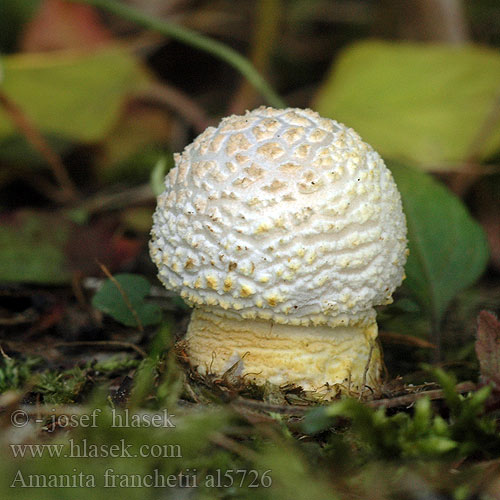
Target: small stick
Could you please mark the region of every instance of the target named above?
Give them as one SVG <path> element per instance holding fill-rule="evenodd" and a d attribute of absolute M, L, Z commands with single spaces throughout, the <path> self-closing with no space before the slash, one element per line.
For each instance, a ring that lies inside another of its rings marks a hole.
<path fill-rule="evenodd" d="M 99 194 L 84 201 L 79 207 L 82 208 L 91 214 L 98 213 L 109 210 L 117 210 L 125 207 L 154 202 L 156 198 L 149 183 L 124 190 L 119 192 L 107 194 Z"/>
<path fill-rule="evenodd" d="M 392 332 L 379 332 L 379 338 L 383 341 L 395 343 L 395 344 L 410 345 L 416 346 L 422 348 L 435 349 L 438 347 L 424 339 L 419 338 L 414 336 Z"/>
<path fill-rule="evenodd" d="M 209 438 L 211 442 L 246 459 L 251 462 L 255 462 L 258 458 L 258 455 L 252 450 L 242 445 L 230 438 L 219 432 L 213 432 Z"/>
<path fill-rule="evenodd" d="M 234 401 L 231 404 L 236 407 L 244 407 L 250 409 L 269 412 L 274 413 L 294 415 L 302 415 L 314 407 L 309 406 L 285 405 L 269 404 L 255 400 L 242 398 L 239 398 Z"/>
<path fill-rule="evenodd" d="M 5 359 L 9 359 L 8 360 L 12 359 L 11 357 L 7 355 L 3 349 L 3 348 L 0 344 L 0 352 L 1 356 Z"/>
<path fill-rule="evenodd" d="M 366 405 L 375 408 L 383 407 L 388 408 L 403 406 L 407 406 L 424 397 L 429 397 L 430 400 L 444 399 L 444 391 L 440 389 L 435 390 L 432 390 L 412 393 L 393 398 L 389 398 L 365 402 Z M 465 382 L 458 384 L 455 388 L 455 390 L 460 393 L 470 392 L 476 390 L 476 385 L 471 382 Z"/>
<path fill-rule="evenodd" d="M 147 90 L 133 97 L 137 100 L 148 101 L 152 100 L 169 107 L 173 109 L 189 123 L 195 130 L 198 134 L 204 131 L 210 124 L 210 120 L 203 109 L 189 96 L 180 90 L 169 85 L 163 83 L 161 84 L 150 84 Z"/>
<path fill-rule="evenodd" d="M 365 389 L 366 385 L 367 376 L 372 357 L 374 346 L 372 341 L 370 348 L 368 359 L 366 364 L 364 368 L 363 376 L 362 380 L 362 384 L 358 399 L 361 400 L 363 394 Z"/>
<path fill-rule="evenodd" d="M 424 397 L 428 397 L 432 400 L 444 399 L 444 392 L 440 389 L 418 392 L 395 397 L 369 401 L 363 401 L 364 405 L 374 408 L 384 407 L 391 408 L 403 406 L 407 406 Z M 232 405 L 245 407 L 254 410 L 301 416 L 317 406 L 277 405 L 269 404 L 255 400 L 249 399 L 239 398 L 232 402 Z M 470 392 L 476 390 L 476 385 L 471 382 L 464 382 L 456 385 L 455 390 L 460 393 Z"/>

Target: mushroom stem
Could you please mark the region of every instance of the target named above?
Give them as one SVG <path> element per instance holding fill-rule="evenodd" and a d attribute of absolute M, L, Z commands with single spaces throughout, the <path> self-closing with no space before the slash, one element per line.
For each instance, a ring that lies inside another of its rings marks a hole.
<path fill-rule="evenodd" d="M 376 390 L 380 385 L 382 366 L 381 354 L 376 339 L 378 331 L 376 322 L 361 326 L 297 326 L 266 321 L 230 318 L 208 308 L 196 308 L 193 312 L 186 336 L 188 353 L 191 365 L 200 373 L 221 375 L 238 363 L 235 374 L 244 376 L 246 380 L 260 385 L 268 381 L 275 385 L 292 383 L 306 390 L 317 392 L 318 396 L 330 398 L 340 393 L 349 394 L 360 394 L 370 390 Z"/>

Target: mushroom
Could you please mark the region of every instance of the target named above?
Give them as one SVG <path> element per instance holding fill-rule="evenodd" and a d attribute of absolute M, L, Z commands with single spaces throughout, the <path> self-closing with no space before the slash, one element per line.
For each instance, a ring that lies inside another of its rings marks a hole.
<path fill-rule="evenodd" d="M 381 383 L 382 360 L 378 344 L 375 306 L 392 302 L 392 293 L 402 283 L 407 253 L 406 224 L 399 193 L 392 176 L 380 156 L 351 129 L 308 109 L 277 109 L 261 107 L 243 115 L 224 118 L 217 128 L 210 127 L 175 157 L 176 166 L 167 174 L 164 192 L 158 198 L 149 251 L 159 270 L 159 278 L 166 287 L 175 291 L 194 308 L 186 335 L 186 349 L 192 366 L 201 374 L 223 374 L 230 369 L 254 384 L 293 384 L 328 399 L 340 393 L 361 394 L 369 388 L 376 389 Z"/>

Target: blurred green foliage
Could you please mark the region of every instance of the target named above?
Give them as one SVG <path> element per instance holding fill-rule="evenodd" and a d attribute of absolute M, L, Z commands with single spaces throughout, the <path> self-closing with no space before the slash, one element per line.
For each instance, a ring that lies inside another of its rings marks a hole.
<path fill-rule="evenodd" d="M 53 224 L 55 219 L 52 215 L 27 212 L 17 213 L 13 219 L 5 219 L 0 226 L 0 259 L 2 263 L 0 270 L 0 281 L 7 282 L 24 282 L 57 284 L 69 281 L 70 275 L 67 266 L 67 259 L 64 252 L 69 234 L 68 222 L 62 218 L 57 218 L 57 224 Z"/>
<path fill-rule="evenodd" d="M 160 350 L 160 345 L 171 345 L 169 328 L 162 328 L 152 346 L 150 355 L 139 364 L 127 410 L 116 405 L 97 390 L 80 409 L 83 416 L 98 411 L 96 426 L 73 425 L 70 430 L 53 428 L 53 413 L 45 414 L 46 431 L 42 441 L 33 437 L 23 441 L 10 431 L 4 434 L 0 446 L 7 447 L 0 480 L 0 492 L 9 492 L 9 499 L 24 499 L 27 489 L 19 487 L 24 482 L 46 480 L 50 475 L 91 478 L 95 481 L 95 488 L 78 482 L 71 490 L 71 499 L 88 498 L 89 493 L 98 492 L 102 498 L 115 498 L 118 490 L 122 499 L 151 498 L 177 498 L 183 492 L 193 498 L 332 499 L 358 497 L 371 498 L 371 491 L 379 481 L 378 498 L 419 498 L 409 494 L 407 482 L 417 481 L 431 493 L 434 487 L 452 494 L 478 489 L 473 483 L 482 477 L 481 469 L 463 474 L 446 470 L 459 460 L 473 455 L 487 459 L 499 453 L 500 441 L 492 416 L 482 416 L 491 389 L 487 386 L 464 397 L 455 391 L 456 380 L 441 370 L 430 370 L 443 389 L 446 405 L 431 402 L 426 398 L 419 399 L 412 410 L 391 413 L 384 409 L 373 410 L 357 400 L 347 398 L 309 411 L 298 427 L 295 419 L 277 415 L 273 418 L 237 412 L 231 405 L 192 406 L 177 402 L 184 385 L 183 375 L 174 358 Z M 50 405 L 79 402 L 86 385 L 105 367 L 98 364 L 88 364 L 58 373 L 46 371 L 34 376 L 32 390 Z M 131 481 L 137 482 L 150 474 L 191 477 L 191 482 L 163 488 L 130 487 Z M 58 447 L 59 451 L 32 456 L 28 448 L 23 459 L 11 457 L 21 443 L 38 443 Z M 65 489 L 48 487 L 35 489 L 38 498 L 52 500 L 61 496 Z M 127 481 L 129 486 L 104 488 L 105 472 L 118 475 L 115 481 Z M 130 366 L 125 359 L 116 359 L 108 364 L 113 373 L 126 372 Z M 154 417 L 166 425 L 153 426 L 143 424 Z M 118 445 L 120 452 L 110 455 L 104 451 Z M 142 425 L 131 425 L 134 416 L 144 419 Z"/>
<path fill-rule="evenodd" d="M 43 359 L 31 357 L 21 362 L 19 360 L 4 356 L 0 362 L 0 393 L 10 390 L 17 390 L 22 388 L 26 383 L 35 367 L 41 365 Z"/>
<path fill-rule="evenodd" d="M 8 56 L 3 59 L 5 77 L 2 87 L 4 93 L 15 103 L 22 106 L 23 111 L 42 132 L 56 134 L 64 138 L 85 142 L 100 140 L 116 121 L 125 96 L 138 87 L 145 77 L 135 59 L 127 49 L 115 47 L 87 53 L 25 54 Z M 13 133 L 13 126 L 9 118 L 0 109 L 0 139 L 5 139 Z"/>
<path fill-rule="evenodd" d="M 456 393 L 454 377 L 438 369 L 432 372 L 444 391 L 445 402 L 421 398 L 410 409 L 373 409 L 354 399 L 343 399 L 308 412 L 305 419 L 287 412 L 245 411 L 238 405 L 238 391 L 220 380 L 195 383 L 178 364 L 183 346 L 173 346 L 187 312 L 177 298 L 172 301 L 176 318 L 163 318 L 158 307 L 147 300 L 151 284 L 141 275 L 116 274 L 118 284 L 108 279 L 94 297 L 91 305 L 128 327 L 149 326 L 141 339 L 156 331 L 148 356 L 140 361 L 128 355 L 89 361 L 87 357 L 48 369 L 39 358 L 11 358 L 3 354 L 0 360 L 0 393 L 10 391 L 2 401 L 0 445 L 3 455 L 0 491 L 6 499 L 87 499 L 91 496 L 128 499 L 165 498 L 333 499 L 346 498 L 394 499 L 479 498 L 496 472 L 485 475 L 484 470 L 500 453 L 500 442 L 494 413 L 484 414 L 492 400 L 489 386 L 464 396 Z M 292 86 L 307 83 L 321 86 L 314 106 L 319 112 L 352 126 L 386 158 L 400 189 L 408 222 L 410 254 L 407 266 L 406 295 L 382 313 L 384 324 L 399 323 L 404 334 L 427 335 L 430 322 L 436 332 L 455 294 L 476 282 L 487 265 L 488 250 L 483 230 L 472 218 L 462 201 L 436 180 L 413 167 L 446 171 L 460 167 L 470 158 L 481 161 L 500 152 L 500 128 L 494 123 L 490 130 L 483 128 L 499 96 L 500 58 L 496 51 L 471 45 L 458 48 L 443 45 L 366 41 L 342 48 L 370 31 L 371 19 L 339 21 L 333 30 L 329 19 L 347 15 L 333 9 L 324 1 L 296 0 L 286 4 L 291 13 L 287 20 L 300 36 L 293 41 L 287 31 L 278 51 L 289 69 L 277 76 Z M 172 164 L 169 152 L 177 150 L 193 136 L 192 123 L 182 123 L 200 111 L 185 104 L 201 104 L 220 114 L 226 112 L 228 80 L 209 74 L 220 88 L 213 94 L 205 88 L 176 108 L 177 101 L 158 102 L 147 90 L 153 77 L 144 71 L 140 54 L 128 47 L 109 45 L 90 51 L 3 55 L 1 91 L 33 122 L 57 153 L 74 158 L 67 164 L 86 196 L 112 184 L 131 184 L 149 181 L 156 195 L 163 190 L 164 173 Z M 91 227 L 99 218 L 99 208 L 92 214 L 77 202 L 69 217 L 26 210 L 4 218 L 0 227 L 0 281 L 13 283 L 68 284 L 72 276 L 67 251 L 73 225 Z M 0 188 L 46 163 L 18 132 L 6 113 L 0 109 L 0 163 Z M 46 404 L 67 413 L 76 402 L 82 414 L 102 410 L 98 427 L 48 432 L 52 408 L 44 415 L 46 427 L 14 428 L 10 419 L 13 409 L 26 401 L 34 412 L 48 411 Z M 24 29 L 40 2 L 36 0 L 0 0 L 0 53 L 14 53 Z M 108 469 L 128 476 L 152 474 L 187 474 L 197 478 L 197 488 L 102 488 L 103 472 Z M 142 447 L 166 446 L 181 453 L 168 456 L 67 457 L 74 443 L 83 443 L 107 447 L 124 442 L 136 450 Z M 20 471 L 26 479 L 31 474 L 88 474 L 98 479 L 96 488 L 12 488 L 12 481 Z M 187 2 L 202 13 L 185 21 L 215 31 L 222 40 L 232 17 L 216 15 L 237 3 Z M 124 419 L 126 409 L 141 415 L 158 415 L 167 408 L 176 426 L 169 428 L 113 426 L 113 410 Z M 62 455 L 14 459 L 11 443 L 62 444 Z M 142 220 L 134 226 L 139 233 L 150 216 L 151 203 L 142 214 L 124 213 L 115 236 L 126 231 L 125 218 Z M 311 81 L 310 71 L 336 54 L 331 72 L 324 82 Z M 83 239 L 77 230 L 73 243 L 87 251 L 105 238 L 98 230 L 94 239 Z M 52 314 L 46 311 L 28 335 L 27 347 L 38 348 L 39 325 Z M 317 54 L 316 38 L 334 33 L 339 44 L 325 43 L 325 54 Z M 456 360 L 470 359 L 473 348 L 469 338 Z M 478 16 L 486 2 L 493 9 L 492 0 L 486 0 L 467 7 Z M 238 471 L 256 471 L 257 487 L 252 487 L 252 474 L 242 479 Z M 81 146 L 95 146 L 87 166 Z M 203 25 L 203 18 L 224 20 L 221 26 Z M 182 60 L 181 73 L 190 69 L 191 60 Z M 226 39 L 243 43 L 244 32 Z M 357 3 L 360 12 L 377 2 Z M 127 241 L 116 252 L 127 253 Z M 264 406 L 275 396 L 264 395 Z M 202 112 L 195 123 L 207 121 Z M 116 339 L 124 332 L 110 332 Z M 23 325 L 14 334 L 23 335 Z"/>
<path fill-rule="evenodd" d="M 500 438 L 497 432 L 495 419 L 491 417 L 482 417 L 485 403 L 491 393 L 491 387 L 486 386 L 476 392 L 463 396 L 455 391 L 456 378 L 437 368 L 433 373 L 443 389 L 445 398 L 450 412 L 449 420 L 433 412 L 430 400 L 424 397 L 416 401 L 413 413 L 399 412 L 393 415 L 387 415 L 385 407 L 375 410 L 354 399 L 346 399 L 326 407 L 316 409 L 309 412 L 304 423 L 304 430 L 308 433 L 318 433 L 331 427 L 339 417 L 347 418 L 352 422 L 347 432 L 350 439 L 354 438 L 357 452 L 366 460 L 372 459 L 399 460 L 403 459 L 432 460 L 439 459 L 458 460 L 477 452 L 489 458 L 491 453 L 497 453 L 500 449 Z"/>

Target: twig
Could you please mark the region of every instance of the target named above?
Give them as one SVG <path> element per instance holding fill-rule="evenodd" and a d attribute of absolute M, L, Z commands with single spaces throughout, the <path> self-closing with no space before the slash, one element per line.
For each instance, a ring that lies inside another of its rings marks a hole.
<path fill-rule="evenodd" d="M 255 462 L 258 458 L 258 454 L 252 450 L 244 446 L 230 438 L 219 432 L 214 432 L 210 435 L 209 439 L 211 442 L 225 449 L 234 453 L 251 462 Z"/>
<path fill-rule="evenodd" d="M 8 326 L 19 325 L 33 322 L 38 316 L 34 309 L 30 308 L 14 315 L 6 318 L 0 318 L 0 326 Z"/>
<path fill-rule="evenodd" d="M 233 401 L 232 401 L 231 405 L 237 407 L 243 407 L 254 410 L 275 413 L 293 415 L 303 415 L 313 407 L 309 406 L 285 405 L 270 404 L 263 402 L 255 400 L 243 398 L 239 398 Z"/>
<path fill-rule="evenodd" d="M 102 212 L 106 210 L 115 210 L 130 206 L 154 202 L 156 198 L 150 184 L 149 183 L 128 189 L 115 193 L 107 194 L 109 193 L 100 194 L 88 199 L 79 206 L 91 214 Z"/>
<path fill-rule="evenodd" d="M 134 350 L 144 358 L 147 358 L 147 353 L 142 349 L 136 345 L 130 342 L 118 341 L 73 341 L 71 342 L 58 342 L 54 344 L 55 347 L 62 346 L 66 347 L 87 346 L 92 346 L 115 347 L 122 347 L 132 349 Z"/>
<path fill-rule="evenodd" d="M 210 120 L 203 109 L 192 99 L 187 95 L 178 89 L 166 84 L 156 84 L 152 83 L 148 87 L 146 91 L 133 97 L 139 100 L 154 100 L 173 109 L 189 123 L 194 128 L 197 133 L 203 132 L 210 124 Z"/>
<path fill-rule="evenodd" d="M 3 349 L 3 348 L 0 344 L 0 352 L 1 356 L 5 359 L 9 359 L 8 360 L 12 359 L 11 357 L 7 355 Z"/>
<path fill-rule="evenodd" d="M 35 172 L 31 169 L 23 174 L 22 177 L 23 181 L 45 197 L 57 204 L 65 203 L 67 201 L 65 197 L 67 195 L 61 189 L 59 185 L 55 183 L 41 172 L 39 173 Z"/>
<path fill-rule="evenodd" d="M 374 348 L 374 341 L 372 341 L 370 345 L 369 356 L 364 368 L 361 389 L 359 394 L 358 399 L 361 400 L 365 389 L 366 387 L 367 376 L 372 357 Z"/>
<path fill-rule="evenodd" d="M 152 17 L 115 0 L 70 0 L 71 2 L 88 4 L 101 8 L 130 21 L 149 29 L 154 30 L 194 47 L 209 53 L 225 61 L 239 71 L 265 98 L 271 105 L 280 108 L 286 107 L 285 103 L 255 68 L 250 61 L 233 49 L 222 43 L 184 27 Z"/>
<path fill-rule="evenodd" d="M 22 109 L 7 96 L 4 92 L 0 91 L 0 105 L 20 132 L 24 135 L 28 142 L 40 153 L 50 166 L 54 176 L 61 188 L 63 197 L 67 201 L 74 201 L 78 199 L 77 190 L 68 174 L 64 165 L 60 157 L 47 142 L 31 120 L 27 116 Z"/>
<path fill-rule="evenodd" d="M 149 297 L 155 298 L 170 299 L 174 298 L 178 296 L 177 294 L 171 291 L 159 286 L 152 285 L 149 293 Z M 105 280 L 101 278 L 91 277 L 85 277 L 82 282 L 83 288 L 90 291 L 95 292 L 100 288 Z"/>
<path fill-rule="evenodd" d="M 416 346 L 421 348 L 436 349 L 436 345 L 433 344 L 424 339 L 419 338 L 414 336 L 392 332 L 380 332 L 379 335 L 382 341 L 393 342 L 391 343 Z"/>
<path fill-rule="evenodd" d="M 370 401 L 366 402 L 365 404 L 373 408 L 377 408 L 381 407 L 390 408 L 403 406 L 407 406 L 424 397 L 427 397 L 432 400 L 443 399 L 444 397 L 444 391 L 440 389 L 432 390 L 412 393 L 397 397 Z M 471 382 L 464 382 L 459 384 L 455 388 L 455 390 L 460 393 L 464 393 L 473 391 L 476 389 L 476 385 Z"/>
<path fill-rule="evenodd" d="M 387 398 L 369 401 L 363 401 L 363 404 L 373 408 L 378 408 L 382 407 L 389 408 L 408 406 L 420 399 L 424 397 L 428 397 L 432 400 L 444 399 L 444 391 L 439 389 L 417 392 L 392 398 Z M 239 398 L 230 403 L 234 406 L 238 406 L 260 411 L 290 415 L 301 416 L 317 406 L 278 405 L 268 404 L 260 401 L 249 399 Z M 464 382 L 456 385 L 455 390 L 460 393 L 470 392 L 476 390 L 476 385 L 471 382 Z"/>
<path fill-rule="evenodd" d="M 99 262 L 98 263 L 101 269 L 104 273 L 113 283 L 117 288 L 123 299 L 127 307 L 134 317 L 136 321 L 138 328 L 141 333 L 144 333 L 144 328 L 140 319 L 136 311 L 132 305 L 129 299 L 127 294 L 118 281 L 112 275 L 105 265 Z"/>

